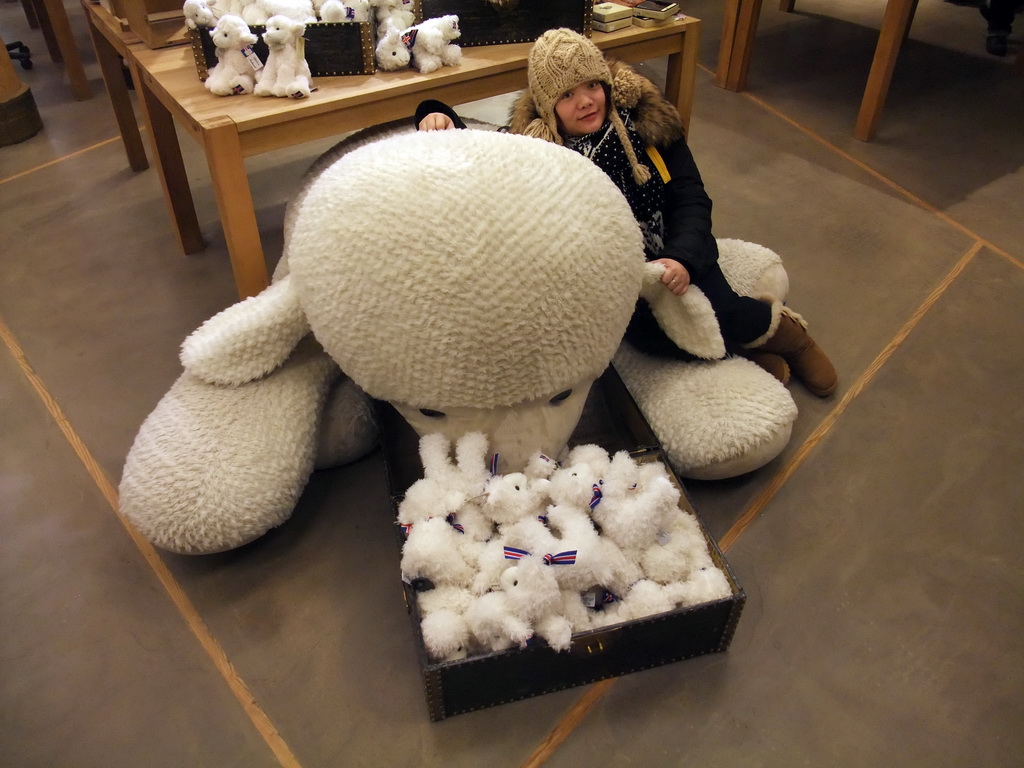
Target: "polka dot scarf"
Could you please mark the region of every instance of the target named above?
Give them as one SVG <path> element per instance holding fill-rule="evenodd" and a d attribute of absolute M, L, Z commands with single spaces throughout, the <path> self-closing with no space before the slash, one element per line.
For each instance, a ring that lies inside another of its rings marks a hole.
<path fill-rule="evenodd" d="M 625 196 L 643 234 L 646 254 L 648 259 L 656 258 L 663 248 L 665 231 L 662 209 L 665 197 L 665 185 L 659 173 L 652 168 L 651 179 L 641 187 L 634 180 L 631 164 L 611 122 L 607 120 L 603 127 L 589 135 L 566 138 L 566 145 L 591 160 L 606 173 Z M 636 155 L 646 165 L 645 143 L 636 130 L 632 116 L 629 111 L 620 109 L 619 112 Z"/>

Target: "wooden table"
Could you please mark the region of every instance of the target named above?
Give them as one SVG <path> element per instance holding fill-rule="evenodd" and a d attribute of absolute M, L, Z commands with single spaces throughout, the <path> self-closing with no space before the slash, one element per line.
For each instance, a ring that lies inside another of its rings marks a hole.
<path fill-rule="evenodd" d="M 73 97 L 79 101 L 91 99 L 92 95 L 65 6 L 61 0 L 23 0 L 22 4 L 30 27 L 41 29 L 51 60 L 55 63 L 62 63 L 67 74 Z"/>
<path fill-rule="evenodd" d="M 112 105 L 130 167 L 135 171 L 148 169 L 148 161 L 122 69 L 121 60 L 130 61 L 130 47 L 141 47 L 141 42 L 130 31 L 123 29 L 120 23 L 110 12 L 91 0 L 82 0 L 90 35 L 108 95 Z"/>
<path fill-rule="evenodd" d="M 853 135 L 857 139 L 868 141 L 874 136 L 889 87 L 897 56 L 911 24 L 918 0 L 888 0 L 882 21 L 874 57 L 868 77 Z M 716 78 L 716 85 L 738 92 L 745 89 L 746 82 L 762 0 L 727 0 Z M 781 0 L 780 10 L 792 11 L 794 0 Z"/>
<path fill-rule="evenodd" d="M 137 91 L 169 211 L 183 252 L 192 254 L 204 247 L 175 129 L 177 123 L 204 149 L 239 295 L 252 296 L 268 286 L 268 275 L 245 165 L 246 157 L 413 115 L 420 100 L 433 97 L 454 105 L 518 90 L 526 86 L 527 57 L 531 44 L 508 45 L 464 48 L 462 65 L 423 75 L 411 69 L 365 76 L 314 78 L 318 89 L 309 98 L 297 100 L 245 96 L 217 97 L 210 94 L 199 80 L 191 50 L 187 47 L 153 50 L 139 47 L 130 50 Z M 608 34 L 595 32 L 592 39 L 600 48 L 621 59 L 633 62 L 668 55 L 666 94 L 689 125 L 699 39 L 699 20 L 686 18 L 657 28 L 632 27 Z"/>

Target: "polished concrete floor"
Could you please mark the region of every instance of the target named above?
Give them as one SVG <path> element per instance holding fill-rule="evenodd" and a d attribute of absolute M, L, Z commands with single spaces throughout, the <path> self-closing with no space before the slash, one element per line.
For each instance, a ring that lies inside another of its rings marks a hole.
<path fill-rule="evenodd" d="M 863 144 L 851 136 L 884 0 L 800 0 L 792 16 L 764 7 L 747 94 L 727 93 L 711 83 L 723 15 L 720 0 L 687 0 L 683 10 L 705 20 L 690 141 L 716 205 L 716 233 L 762 243 L 784 255 L 792 280 L 791 300 L 836 362 L 843 381 L 835 396 L 821 401 L 793 386 L 800 413 L 791 444 L 778 460 L 739 480 L 688 485 L 694 504 L 723 547 L 749 599 L 729 651 L 434 723 L 429 720 L 401 593 L 381 455 L 314 476 L 291 521 L 245 549 L 193 559 L 154 551 L 131 535 L 117 516 L 116 486 L 138 426 L 178 375 L 177 346 L 190 331 L 236 298 L 204 162 L 186 135 L 182 142 L 208 249 L 183 257 L 174 241 L 155 170 L 129 171 L 77 7 L 67 3 L 96 97 L 77 103 L 17 4 L 0 4 L 0 26 L 7 41 L 20 38 L 36 49 L 36 69 L 25 73 L 46 124 L 43 133 L 0 154 L 0 765 L 27 766 L 552 766 L 1019 766 L 1024 764 L 1024 255 L 1024 83 L 1008 62 L 984 54 L 984 25 L 975 9 L 923 0 L 899 63 L 876 140 Z M 282 208 L 302 171 L 331 141 L 250 160 L 250 177 L 267 251 L 280 249 Z M 503 108 L 501 100 L 469 110 L 487 118 Z"/>

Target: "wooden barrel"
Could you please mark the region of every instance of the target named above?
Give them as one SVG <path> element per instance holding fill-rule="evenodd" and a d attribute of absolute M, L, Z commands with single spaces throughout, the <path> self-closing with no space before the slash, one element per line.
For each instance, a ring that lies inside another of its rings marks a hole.
<path fill-rule="evenodd" d="M 30 89 L 21 82 L 14 69 L 12 60 L 6 53 L 6 46 L 4 45 L 5 52 L 0 60 L 0 147 L 21 142 L 37 134 L 43 127 L 42 121 Z M 0 46 L 4 42 L 0 37 Z"/>

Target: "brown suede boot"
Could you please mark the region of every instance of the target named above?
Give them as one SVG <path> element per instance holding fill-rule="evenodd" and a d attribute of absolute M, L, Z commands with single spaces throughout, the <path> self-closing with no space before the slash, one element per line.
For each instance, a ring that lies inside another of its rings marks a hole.
<path fill-rule="evenodd" d="M 758 351 L 779 355 L 787 362 L 792 372 L 810 392 L 822 398 L 829 395 L 836 389 L 838 381 L 835 369 L 827 356 L 808 334 L 801 317 L 781 306 L 776 327 L 768 332 L 766 340 L 755 341 L 751 346 Z"/>
<path fill-rule="evenodd" d="M 761 349 L 745 349 L 740 351 L 740 355 L 753 362 L 786 386 L 790 380 L 790 368 L 784 358 L 774 353 L 766 352 Z"/>

